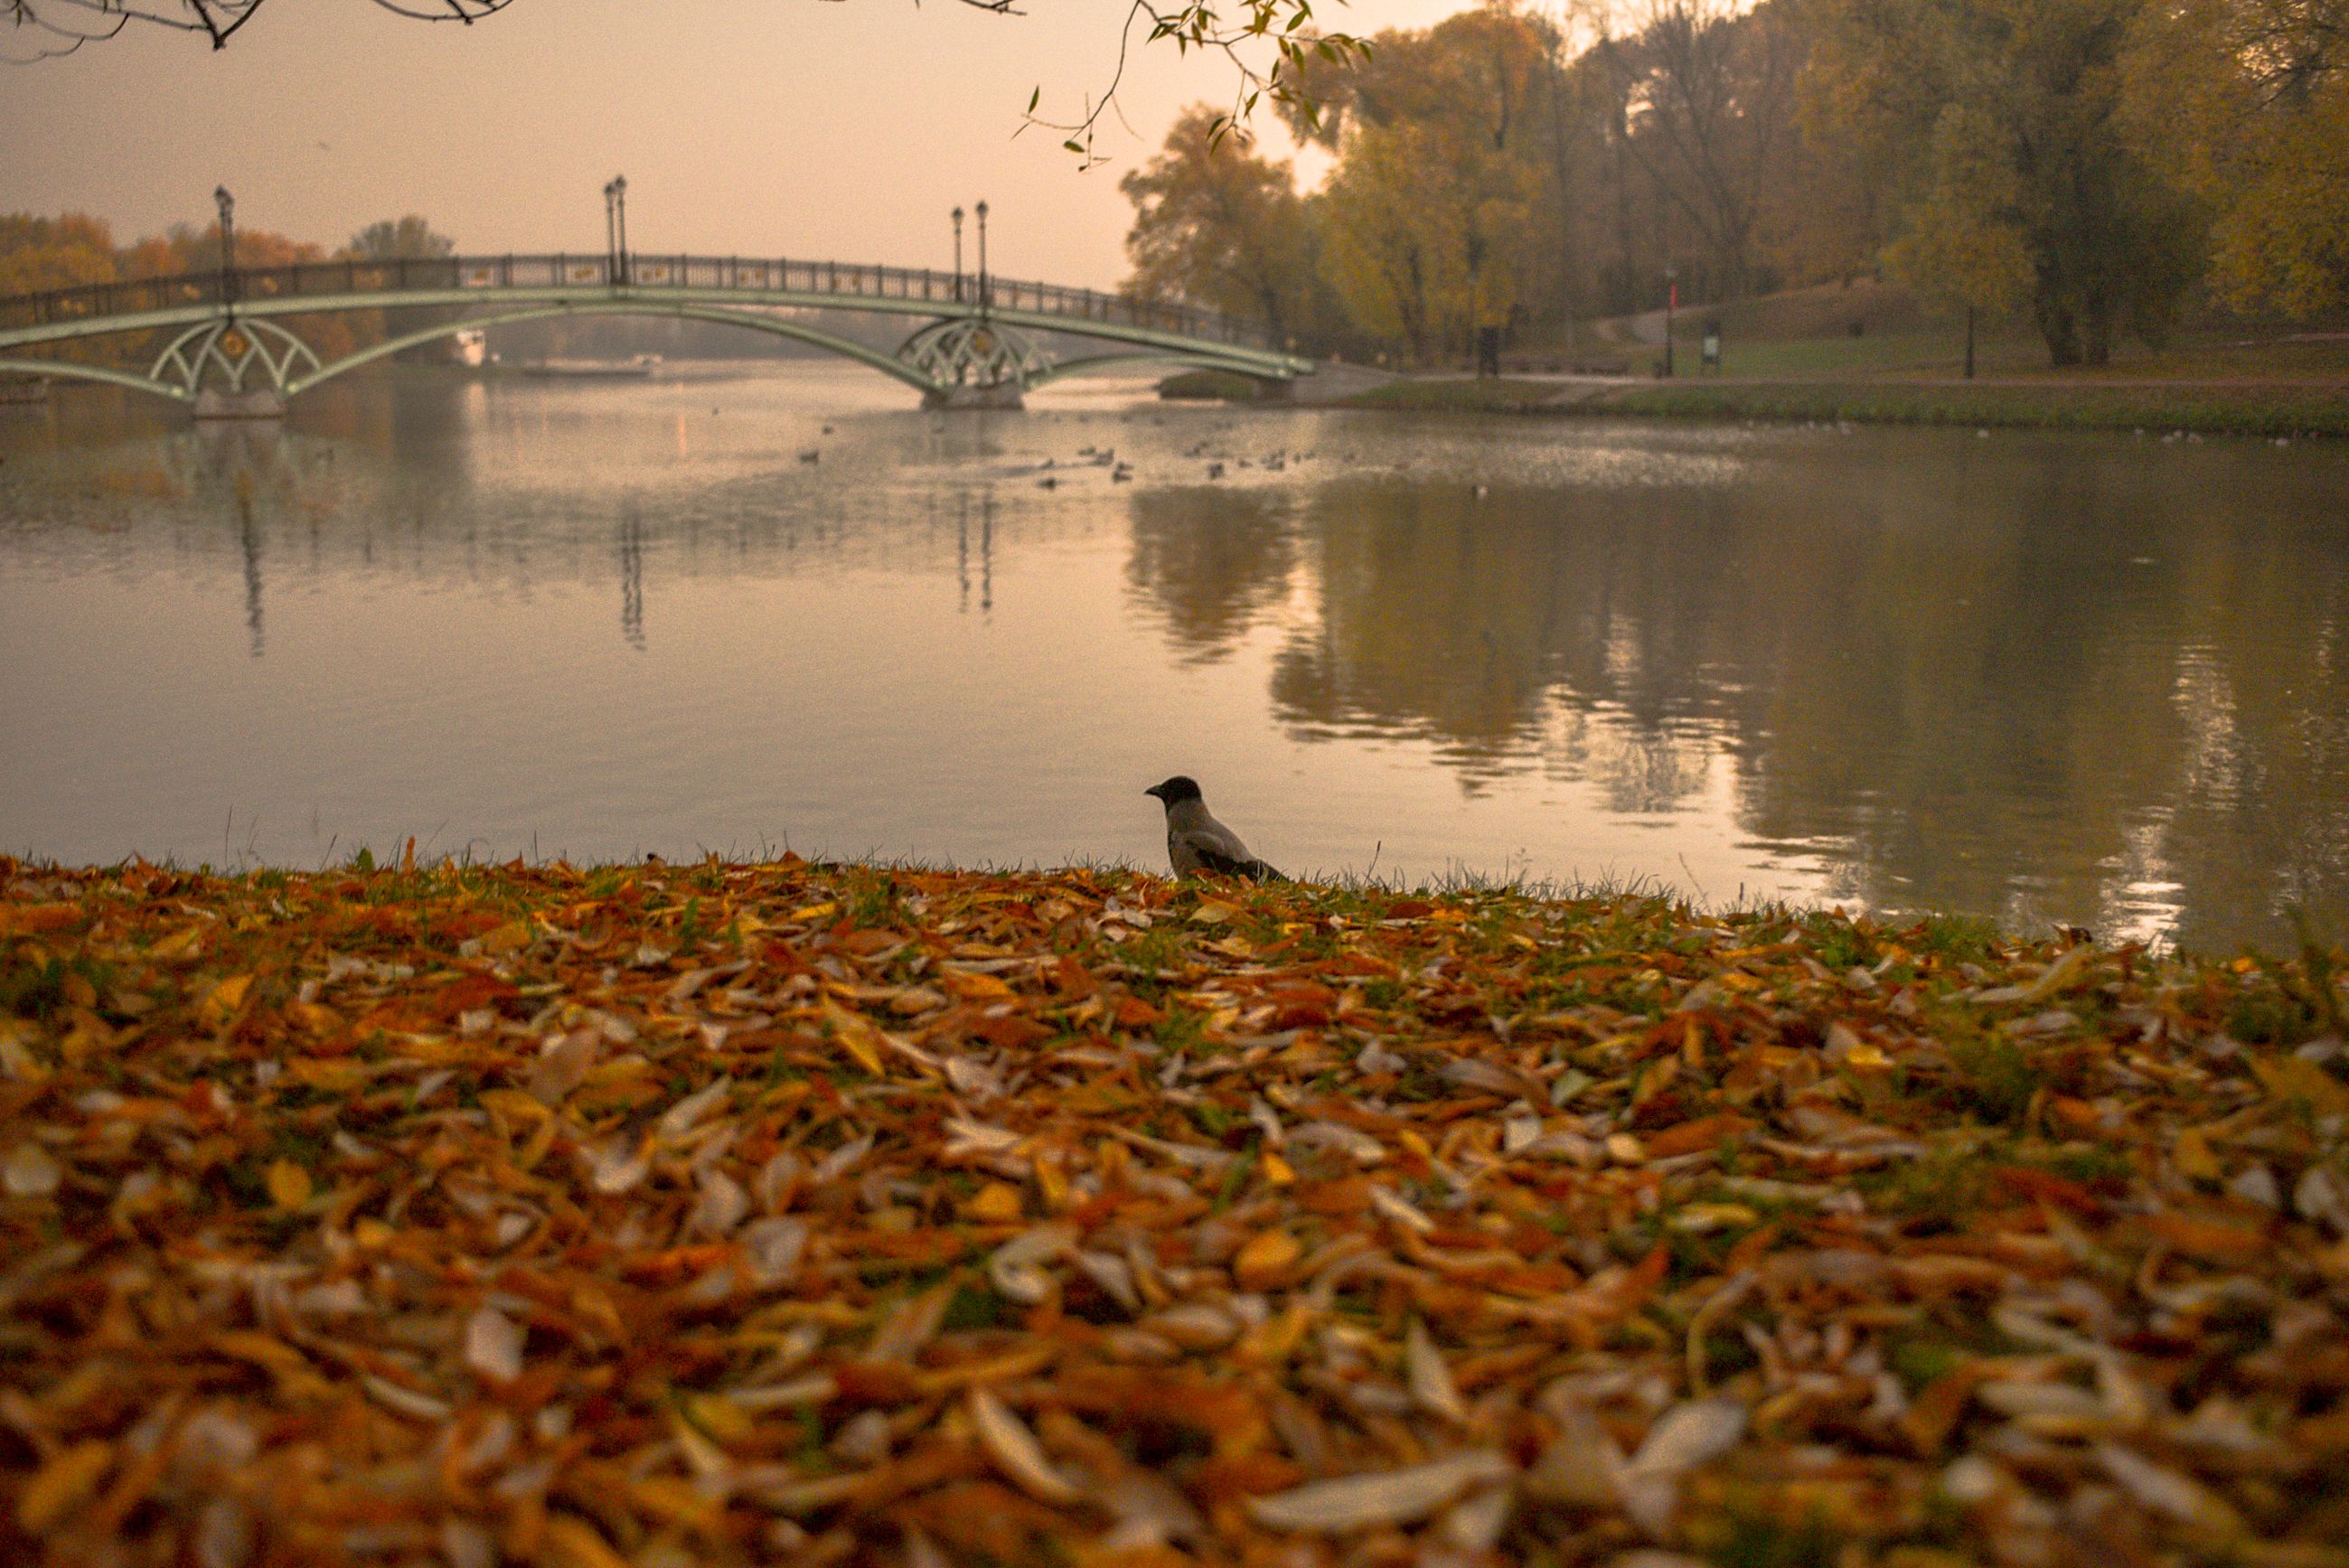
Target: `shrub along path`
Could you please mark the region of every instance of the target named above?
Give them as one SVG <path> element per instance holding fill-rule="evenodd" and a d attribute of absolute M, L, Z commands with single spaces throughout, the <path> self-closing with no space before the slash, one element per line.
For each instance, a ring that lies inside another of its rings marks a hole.
<path fill-rule="evenodd" d="M 2341 986 L 2326 960 L 2208 962 L 2011 938 L 1961 920 L 1897 926 L 1778 911 L 1705 917 L 1665 902 L 1177 884 L 1126 873 L 952 874 L 785 863 L 198 875 L 142 866 L 70 872 L 0 861 L 0 1557 L 143 1563 L 2349 1563 L 2349 1202 Z"/>

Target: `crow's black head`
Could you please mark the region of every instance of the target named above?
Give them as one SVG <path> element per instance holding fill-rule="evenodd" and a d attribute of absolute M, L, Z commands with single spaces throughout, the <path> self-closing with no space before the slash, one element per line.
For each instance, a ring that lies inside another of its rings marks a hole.
<path fill-rule="evenodd" d="M 1195 800 L 1202 799 L 1202 792 L 1197 783 L 1187 776 L 1178 775 L 1171 778 L 1145 790 L 1145 794 L 1159 798 L 1167 807 L 1186 799 Z"/>

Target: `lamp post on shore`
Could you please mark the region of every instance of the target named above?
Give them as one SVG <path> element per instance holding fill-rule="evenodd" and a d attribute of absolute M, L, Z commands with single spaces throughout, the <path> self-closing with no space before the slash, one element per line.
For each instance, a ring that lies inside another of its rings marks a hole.
<path fill-rule="evenodd" d="M 218 210 L 221 243 L 221 294 L 223 304 L 233 305 L 236 296 L 233 216 L 234 201 L 233 196 L 223 185 L 216 187 L 214 196 Z"/>
<path fill-rule="evenodd" d="M 1663 373 L 1666 379 L 1674 377 L 1673 325 L 1677 304 L 1677 268 L 1668 263 L 1663 272 L 1668 286 Z"/>
<path fill-rule="evenodd" d="M 978 286 L 979 305 L 983 314 L 988 308 L 990 302 L 987 245 L 987 227 L 989 209 L 987 201 L 983 199 L 976 203 L 975 211 L 978 222 Z"/>
<path fill-rule="evenodd" d="M 962 206 L 957 205 L 950 212 L 953 233 L 954 257 L 954 298 L 959 304 L 964 295 L 964 279 L 962 237 L 965 213 Z"/>

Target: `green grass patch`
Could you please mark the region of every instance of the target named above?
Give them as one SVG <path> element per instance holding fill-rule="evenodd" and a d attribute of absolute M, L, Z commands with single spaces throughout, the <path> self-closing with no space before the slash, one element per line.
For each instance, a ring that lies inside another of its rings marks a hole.
<path fill-rule="evenodd" d="M 1858 382 L 1760 385 L 1679 383 L 1627 388 L 1603 398 L 1574 403 L 1571 411 L 1601 415 L 1730 420 L 1881 423 L 1956 427 L 2145 431 L 2151 437 L 2177 431 L 2277 438 L 2349 437 L 2349 391 L 2244 387 L 2226 389 L 2055 386 L 1982 387 L 1954 380 L 1946 386 L 1879 386 Z"/>

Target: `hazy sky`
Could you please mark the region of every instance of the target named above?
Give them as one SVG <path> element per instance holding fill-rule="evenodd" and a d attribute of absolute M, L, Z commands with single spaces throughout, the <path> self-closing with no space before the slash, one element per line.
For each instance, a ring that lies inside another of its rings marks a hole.
<path fill-rule="evenodd" d="M 951 263 L 948 208 L 990 201 L 990 262 L 1000 273 L 1099 286 L 1123 278 L 1129 209 L 1116 179 L 1153 152 L 1176 111 L 1194 99 L 1228 100 L 1233 78 L 1223 62 L 1137 44 L 1119 97 L 1127 123 L 1105 125 L 1098 147 L 1111 160 L 1088 171 L 1039 129 L 1012 139 L 1031 87 L 1044 87 L 1043 110 L 1074 108 L 1112 78 L 1123 8 L 1112 0 L 1025 0 L 1028 15 L 1006 18 L 936 0 L 523 0 L 473 27 L 402 21 L 361 0 L 272 0 L 222 52 L 187 36 L 140 26 L 62 59 L 0 66 L 0 211 L 82 210 L 110 220 L 122 242 L 181 221 L 209 222 L 216 183 L 233 191 L 240 222 L 335 244 L 371 220 L 418 211 L 470 252 L 602 249 L 602 183 L 616 171 L 627 175 L 630 241 L 636 250 L 808 256 L 944 267 Z M 1325 14 L 1333 30 L 1423 26 L 1467 6 L 1466 0 L 1361 0 Z M 32 36 L 0 28 L 0 54 L 26 55 Z"/>

